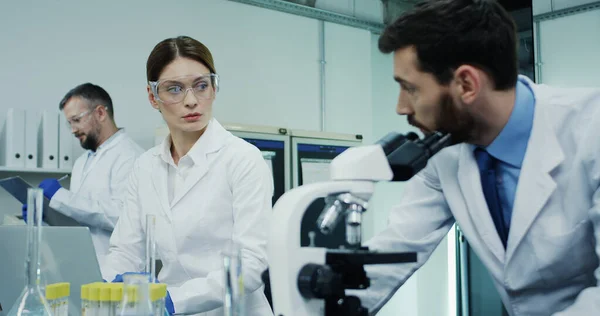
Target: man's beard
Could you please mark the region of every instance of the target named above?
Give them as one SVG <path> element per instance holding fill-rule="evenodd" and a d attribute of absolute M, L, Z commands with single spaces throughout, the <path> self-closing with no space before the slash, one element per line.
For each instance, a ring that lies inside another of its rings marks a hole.
<path fill-rule="evenodd" d="M 455 144 L 472 141 L 475 137 L 475 122 L 472 116 L 468 112 L 459 110 L 457 105 L 453 101 L 451 97 L 447 92 L 440 97 L 439 103 L 439 110 L 436 119 L 435 118 L 436 131 L 451 134 L 452 144 Z M 408 117 L 409 123 L 414 126 L 423 127 L 420 123 L 415 121 L 414 117 L 412 115 Z M 430 130 L 428 134 L 434 132 Z"/>
<path fill-rule="evenodd" d="M 98 146 L 98 139 L 99 131 L 93 131 L 85 135 L 85 139 L 81 142 L 81 146 L 82 148 L 87 150 L 96 151 L 96 150 Z"/>

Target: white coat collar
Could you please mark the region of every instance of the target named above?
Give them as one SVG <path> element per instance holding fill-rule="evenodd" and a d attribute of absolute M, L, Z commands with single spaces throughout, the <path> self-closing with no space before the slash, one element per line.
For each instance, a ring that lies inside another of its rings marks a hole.
<path fill-rule="evenodd" d="M 477 223 L 475 227 L 484 242 L 500 262 L 507 263 L 534 220 L 554 191 L 556 184 L 550 173 L 554 169 L 563 161 L 564 155 L 554 131 L 548 112 L 552 105 L 552 101 L 542 87 L 536 85 L 528 79 L 523 77 L 523 82 L 530 87 L 534 94 L 536 103 L 532 129 L 521 171 L 514 203 L 507 247 L 505 252 L 492 220 L 482 191 L 478 167 L 473 155 L 472 146 L 468 144 L 462 144 L 458 164 L 458 181 L 473 223 Z"/>
<path fill-rule="evenodd" d="M 527 79 L 526 82 L 535 94 L 536 106 L 532 131 L 520 174 L 514 203 L 507 247 L 507 264 L 516 248 L 525 235 L 527 231 L 554 191 L 557 185 L 550 173 L 563 162 L 565 155 L 557 138 L 555 130 L 548 112 L 553 108 L 554 102 L 543 88 Z"/>
<path fill-rule="evenodd" d="M 224 129 L 220 123 L 215 118 L 211 118 L 203 135 L 199 138 L 186 155 L 190 157 L 194 162 L 196 164 L 203 159 L 205 155 L 219 150 L 226 144 L 228 139 L 231 135 L 228 131 Z M 153 154 L 162 158 L 165 162 L 169 161 L 169 157 L 171 157 L 170 146 L 171 148 L 171 137 L 169 133 L 164 139 L 160 146 L 155 147 Z"/>
<path fill-rule="evenodd" d="M 97 148 L 95 152 L 96 153 L 100 152 L 108 148 L 110 148 L 119 142 L 124 136 L 125 132 L 124 128 L 119 128 L 119 129 Z"/>
<path fill-rule="evenodd" d="M 85 159 L 91 159 L 90 156 L 95 156 L 87 168 L 83 167 L 83 170 L 81 178 L 80 183 L 83 183 L 88 174 L 92 171 L 97 162 L 101 159 L 105 152 L 114 147 L 122 141 L 126 136 L 124 128 L 120 128 L 117 132 L 107 139 L 103 144 L 99 146 L 95 152 L 89 150 L 87 151 L 88 155 Z M 85 167 L 85 161 L 84 164 Z"/>
<path fill-rule="evenodd" d="M 176 206 L 179 201 L 195 186 L 197 182 L 201 180 L 208 171 L 210 161 L 207 156 L 212 153 L 216 152 L 225 146 L 233 136 L 233 135 L 224 129 L 217 120 L 213 118 L 209 122 L 208 126 L 205 132 L 194 145 L 190 150 L 187 155 L 194 160 L 194 164 L 187 177 L 183 189 L 175 195 L 172 203 L 168 203 L 168 194 L 167 181 L 168 165 L 163 158 L 166 154 L 171 160 L 170 147 L 170 135 L 166 137 L 161 145 L 155 147 L 153 153 L 156 157 L 152 174 L 152 181 L 157 195 L 168 218 L 172 219 L 172 213 L 171 208 Z"/>

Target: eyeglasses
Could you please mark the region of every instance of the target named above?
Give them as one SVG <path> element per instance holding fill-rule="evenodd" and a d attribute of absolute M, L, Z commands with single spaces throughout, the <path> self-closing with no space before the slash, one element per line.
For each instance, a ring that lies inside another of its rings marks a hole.
<path fill-rule="evenodd" d="M 67 126 L 69 127 L 80 126 L 88 120 L 84 119 L 94 112 L 98 107 L 103 105 L 98 105 L 94 107 L 76 115 L 66 120 Z M 107 109 L 106 105 L 105 107 L 104 105 L 105 109 Z"/>
<path fill-rule="evenodd" d="M 185 76 L 157 81 L 149 81 L 155 99 L 166 104 L 173 104 L 181 102 L 185 99 L 188 91 L 191 90 L 197 99 L 206 100 L 210 100 L 214 98 L 219 86 L 219 76 L 216 74 L 210 73 L 212 74 L 195 75 L 191 76 Z"/>
<path fill-rule="evenodd" d="M 90 110 L 85 111 L 72 117 L 66 121 L 68 126 L 68 127 L 79 126 L 87 120 L 82 119 L 87 116 L 93 112 L 94 111 L 90 109 Z"/>

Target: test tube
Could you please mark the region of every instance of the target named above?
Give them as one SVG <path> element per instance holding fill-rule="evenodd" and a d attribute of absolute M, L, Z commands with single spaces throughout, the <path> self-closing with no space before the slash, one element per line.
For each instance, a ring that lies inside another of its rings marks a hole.
<path fill-rule="evenodd" d="M 57 306 L 59 302 L 59 284 L 50 284 L 45 287 L 45 297 L 47 301 L 51 311 L 52 315 L 57 315 Z"/>
<path fill-rule="evenodd" d="M 89 288 L 90 284 L 85 284 L 81 286 L 81 315 L 84 316 L 89 316 L 88 309 L 89 311 Z"/>
<path fill-rule="evenodd" d="M 69 307 L 70 289 L 70 283 L 64 283 L 64 287 L 63 285 L 64 290 L 65 298 L 64 296 L 63 312 L 63 316 L 68 316 L 69 312 Z"/>
<path fill-rule="evenodd" d="M 109 284 L 99 284 L 99 306 L 97 316 L 109 316 L 110 311 L 111 307 L 111 289 Z"/>
<path fill-rule="evenodd" d="M 57 316 L 68 316 L 68 302 L 70 294 L 70 283 L 66 282 L 62 282 L 64 283 L 57 283 L 57 298 L 57 307 L 54 315 Z"/>
<path fill-rule="evenodd" d="M 156 316 L 164 316 L 166 311 L 165 306 L 165 299 L 167 292 L 167 285 L 163 283 L 152 283 L 150 288 L 151 294 L 151 298 L 153 309 L 153 314 Z"/>
<path fill-rule="evenodd" d="M 157 314 L 155 315 L 160 316 L 169 315 L 167 311 L 166 310 L 166 301 L 167 289 L 167 285 L 163 283 L 159 283 L 158 286 L 159 295 Z"/>
<path fill-rule="evenodd" d="M 120 311 L 121 305 L 121 301 L 123 297 L 123 283 L 113 283 L 115 284 L 111 284 L 111 307 L 110 316 L 116 316 L 119 311 Z"/>
<path fill-rule="evenodd" d="M 152 283 L 151 285 L 150 283 L 150 298 L 152 306 L 152 315 L 156 316 L 157 314 L 159 302 L 158 292 L 158 288 L 156 283 Z"/>
<path fill-rule="evenodd" d="M 155 226 L 156 220 L 155 215 L 149 213 L 146 217 L 146 265 L 145 272 L 149 274 L 149 281 L 151 284 L 156 282 L 156 266 L 155 268 L 156 260 L 156 253 L 155 230 Z"/>
<path fill-rule="evenodd" d="M 88 316 L 102 316 L 99 314 L 100 302 L 99 298 L 100 294 L 100 289 L 99 285 L 102 283 L 92 283 L 89 288 L 89 303 Z"/>

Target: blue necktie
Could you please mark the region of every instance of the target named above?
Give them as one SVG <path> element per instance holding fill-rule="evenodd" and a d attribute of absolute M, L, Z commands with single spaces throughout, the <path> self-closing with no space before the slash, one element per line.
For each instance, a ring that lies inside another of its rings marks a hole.
<path fill-rule="evenodd" d="M 485 150 L 478 147 L 475 151 L 475 156 L 479 167 L 483 192 L 492 218 L 497 231 L 505 249 L 507 244 L 508 234 L 508 227 L 506 227 L 498 193 L 496 182 L 496 168 L 497 160 Z"/>

